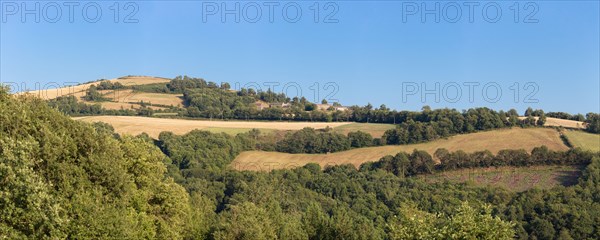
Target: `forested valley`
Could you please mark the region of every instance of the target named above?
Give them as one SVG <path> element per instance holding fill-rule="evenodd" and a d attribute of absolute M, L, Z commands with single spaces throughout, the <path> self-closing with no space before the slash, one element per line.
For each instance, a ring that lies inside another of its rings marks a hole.
<path fill-rule="evenodd" d="M 351 165 L 321 167 L 316 164 L 290 169 L 267 172 L 235 171 L 228 165 L 242 151 L 256 149 L 270 149 L 278 151 L 320 153 L 381 144 L 401 144 L 424 141 L 450 135 L 510 126 L 519 126 L 512 117 L 481 108 L 460 113 L 452 110 L 425 110 L 397 119 L 401 124 L 377 141 L 367 134 L 355 132 L 346 136 L 324 131 L 305 129 L 286 136 L 277 143 L 263 137 L 258 130 L 233 136 L 196 130 L 183 135 L 164 132 L 156 140 L 146 136 L 120 136 L 106 123 L 89 124 L 72 120 L 55 109 L 56 105 L 28 96 L 12 96 L 2 87 L 0 96 L 0 237 L 11 239 L 55 239 L 59 238 L 94 239 L 437 239 L 599 239 L 600 233 L 600 155 L 576 149 L 564 152 L 551 151 L 542 146 L 530 152 L 508 149 L 495 154 L 485 151 L 470 153 L 438 149 L 433 156 L 422 151 L 387 156 L 376 162 L 365 163 L 358 169 Z M 568 187 L 560 186 L 547 190 L 532 189 L 522 192 L 490 187 L 483 188 L 450 182 L 428 183 L 414 176 L 456 169 L 500 166 L 575 165 L 586 166 L 577 184 Z M 315 143 L 315 145 L 295 144 L 292 139 L 306 138 L 298 143 Z M 325 144 L 335 140 L 342 144 Z M 441 159 L 436 165 L 432 157 Z"/>

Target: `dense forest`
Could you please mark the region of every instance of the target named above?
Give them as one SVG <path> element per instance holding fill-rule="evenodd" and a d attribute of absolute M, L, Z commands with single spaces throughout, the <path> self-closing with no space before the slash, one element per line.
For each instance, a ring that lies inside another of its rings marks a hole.
<path fill-rule="evenodd" d="M 455 109 L 444 109 L 432 110 L 426 105 L 421 112 L 391 110 L 383 104 L 378 109 L 369 104 L 362 106 L 351 106 L 341 110 L 334 108 L 340 103 L 333 103 L 329 109 L 319 110 L 315 104 L 302 97 L 295 97 L 291 98 L 282 93 L 276 93 L 268 89 L 264 91 L 243 88 L 237 91 L 230 89 L 230 84 L 226 83 L 219 84 L 202 79 L 185 76 L 177 76 L 168 83 L 164 83 L 130 86 L 104 81 L 90 87 L 83 98 L 88 101 L 97 102 L 107 101 L 98 91 L 130 88 L 135 91 L 157 93 L 183 94 L 185 107 L 161 106 L 169 108 L 158 112 L 173 112 L 182 117 L 214 119 L 273 120 L 300 121 L 344 121 L 399 124 L 404 123 L 412 125 L 412 122 L 430 123 L 432 129 L 449 127 L 448 134 L 439 129 L 436 135 L 443 136 L 454 133 L 462 133 L 495 128 L 522 125 L 544 125 L 546 117 L 552 117 L 586 122 L 588 131 L 594 133 L 600 133 L 600 114 L 594 113 L 572 115 L 562 112 L 552 112 L 546 113 L 542 110 L 528 108 L 523 115 L 530 118 L 519 120 L 517 111 L 513 109 L 506 112 L 502 111 L 496 111 L 486 108 L 474 108 L 462 112 Z M 152 116 L 155 111 L 146 107 L 135 109 L 107 110 L 98 105 L 92 105 L 79 103 L 72 97 L 61 97 L 50 101 L 51 105 L 63 112 L 72 115 L 135 115 Z M 277 103 L 272 107 L 259 109 L 255 104 L 258 100 L 268 104 Z M 397 133 L 399 140 L 394 139 L 389 142 L 415 142 L 414 140 L 402 139 L 403 133 Z M 416 142 L 422 137 L 428 138 L 425 133 L 421 133 Z M 419 128 L 420 126 L 406 126 L 411 127 Z M 418 131 L 432 131 L 426 129 Z M 538 120 L 532 119 L 539 116 Z M 284 108 L 282 104 L 288 104 Z"/>
<path fill-rule="evenodd" d="M 267 173 L 257 172 L 240 172 L 218 167 L 232 161 L 239 151 L 257 143 L 251 133 L 234 136 L 196 131 L 180 136 L 164 133 L 157 143 L 165 153 L 174 160 L 169 172 L 174 179 L 188 190 L 189 194 L 199 194 L 208 198 L 218 217 L 215 230 L 206 230 L 205 237 L 225 236 L 242 239 L 250 235 L 258 238 L 313 239 L 456 239 L 472 237 L 486 239 L 507 239 L 513 237 L 524 239 L 575 239 L 598 238 L 600 234 L 598 211 L 600 211 L 599 199 L 600 159 L 598 154 L 575 149 L 564 152 L 551 151 L 544 147 L 535 148 L 531 153 L 520 150 L 504 150 L 495 155 L 486 151 L 473 153 L 455 152 L 440 149 L 435 154 L 442 162 L 436 165 L 428 153 L 421 151 L 384 157 L 380 161 L 363 164 L 358 170 L 350 165 L 332 166 L 322 169 L 318 164 L 309 164 L 303 167 L 287 170 L 278 170 Z M 428 184 L 411 176 L 456 169 L 496 166 L 566 165 L 588 165 L 578 185 L 547 190 L 534 189 L 520 193 L 494 188 L 476 188 L 461 184 L 444 183 Z M 199 157 L 185 164 L 181 164 L 189 156 L 196 156 L 195 152 L 201 152 L 205 156 L 219 156 L 216 165 L 210 157 Z M 252 221 L 262 222 L 272 227 L 271 231 L 250 227 Z M 473 214 L 466 221 L 460 214 Z M 461 219 L 463 225 L 451 221 Z M 208 144 L 200 143 L 199 135 Z M 224 138 L 229 140 L 227 144 L 223 143 Z M 484 225 L 468 226 L 475 223 Z"/>
<path fill-rule="evenodd" d="M 382 144 L 367 134 L 355 132 L 345 136 L 326 131 L 320 132 L 308 129 L 292 133 L 275 144 L 255 130 L 234 136 L 195 130 L 182 136 L 163 131 L 156 141 L 143 134 L 136 137 L 117 135 L 110 125 L 78 122 L 54 109 L 59 106 L 26 96 L 11 96 L 5 88 L 0 90 L 0 237 L 12 239 L 99 238 L 130 239 L 148 238 L 167 239 L 512 239 L 599 239 L 600 232 L 600 156 L 577 149 L 557 153 L 541 146 L 530 152 L 508 149 L 495 154 L 486 151 L 473 153 L 455 152 L 440 149 L 432 156 L 423 151 L 387 156 L 376 162 L 364 164 L 358 169 L 350 165 L 331 166 L 322 168 L 315 163 L 292 169 L 264 172 L 235 171 L 228 165 L 241 151 L 266 148 L 281 150 L 295 146 L 292 151 L 332 152 L 326 141 L 340 141 L 335 147 L 341 149 Z M 499 188 L 482 188 L 448 182 L 428 183 L 412 176 L 456 169 L 496 166 L 565 165 L 586 165 L 577 185 L 546 190 L 534 189 L 518 193 Z M 483 108 L 460 113 L 453 110 L 425 110 L 419 113 L 405 112 L 396 133 L 405 127 L 409 137 L 421 141 L 427 140 L 426 133 L 441 136 L 498 128 L 514 122 L 510 118 L 505 122 L 500 113 Z M 297 146 L 292 140 L 296 137 L 304 137 Z M 433 157 L 440 159 L 441 164 L 435 164 Z M 70 109 L 74 113 L 84 106 Z"/>
<path fill-rule="evenodd" d="M 192 226 L 188 226 L 197 212 L 184 188 L 166 176 L 165 155 L 151 143 L 140 138 L 126 137 L 116 139 L 107 127 L 95 128 L 90 124 L 74 121 L 48 107 L 44 101 L 24 96 L 17 98 L 8 94 L 5 88 L 0 90 L 0 183 L 0 238 L 13 239 L 57 239 L 61 238 L 84 239 L 110 238 L 117 239 L 133 239 L 148 238 L 175 239 L 184 237 Z"/>

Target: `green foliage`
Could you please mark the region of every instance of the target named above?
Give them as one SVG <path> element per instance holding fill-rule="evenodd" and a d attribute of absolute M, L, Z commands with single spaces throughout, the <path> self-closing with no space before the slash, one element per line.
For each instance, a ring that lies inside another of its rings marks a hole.
<path fill-rule="evenodd" d="M 399 112 L 398 116 L 394 116 L 395 120 L 401 122 L 396 129 L 387 130 L 381 139 L 387 144 L 409 144 L 429 141 L 458 134 L 489 130 L 513 126 L 519 122 L 513 114 L 501 112 L 497 112 L 487 108 L 478 108 L 474 109 L 470 109 L 462 113 L 455 110 L 443 109 L 422 111 L 421 113 Z M 531 124 L 535 125 L 535 121 Z"/>
<path fill-rule="evenodd" d="M 536 120 L 536 125 L 541 126 L 543 126 L 546 122 L 546 116 L 542 113 L 539 117 L 537 121 Z"/>
<path fill-rule="evenodd" d="M 586 123 L 587 121 L 586 129 L 588 132 L 593 133 L 600 133 L 600 114 L 590 113 L 588 113 Z"/>
<path fill-rule="evenodd" d="M 313 129 L 308 127 L 292 133 L 288 133 L 283 140 L 278 142 L 275 149 L 280 152 L 297 153 L 324 153 L 342 151 L 350 149 L 351 145 L 350 139 L 341 134 L 328 130 L 324 132 L 318 132 Z"/>
<path fill-rule="evenodd" d="M 192 117 L 215 118 L 246 118 L 250 116 L 254 116 L 258 113 L 256 107 L 252 105 L 256 100 L 253 96 L 239 96 L 237 93 L 222 89 L 205 87 L 196 89 L 186 90 L 184 92 L 184 100 L 188 108 L 188 114 Z"/>
<path fill-rule="evenodd" d="M 373 138 L 370 134 L 360 131 L 355 131 L 357 132 L 352 132 L 348 133 L 348 138 L 350 142 L 351 147 L 356 148 L 367 147 L 372 146 L 374 145 Z"/>
<path fill-rule="evenodd" d="M 97 90 L 99 90 L 96 86 L 92 84 L 86 91 L 86 95 L 82 98 L 87 101 L 92 101 L 97 102 L 106 101 L 109 99 L 104 98 L 100 92 Z"/>
<path fill-rule="evenodd" d="M 138 112 L 130 109 L 112 110 L 107 110 L 103 108 L 100 104 L 87 104 L 82 102 L 78 102 L 76 97 L 70 95 L 56 98 L 48 101 L 48 105 L 53 108 L 65 114 L 73 116 L 86 115 L 126 115 L 130 116 L 139 114 Z"/>
<path fill-rule="evenodd" d="M 0 238 L 73 239 L 382 239 L 505 239 L 514 236 L 521 239 L 557 238 L 562 239 L 600 239 L 600 205 L 600 157 L 577 149 L 565 152 L 555 152 L 543 147 L 537 148 L 530 153 L 520 150 L 504 150 L 495 155 L 489 152 L 464 153 L 439 150 L 434 154 L 443 164 L 435 165 L 432 156 L 422 151 L 387 156 L 376 162 L 364 164 L 359 171 L 352 165 L 321 167 L 315 163 L 293 169 L 264 172 L 240 172 L 229 169 L 228 165 L 241 151 L 265 146 L 258 131 L 233 136 L 196 131 L 180 136 L 167 132 L 161 133 L 157 142 L 160 151 L 147 136 L 119 138 L 109 126 L 102 124 L 92 125 L 71 120 L 39 100 L 8 95 L 6 90 L 0 90 L 0 214 Z M 534 189 L 518 193 L 490 187 L 480 188 L 446 182 L 431 184 L 409 176 L 447 169 L 503 165 L 520 166 L 543 164 L 588 164 L 578 184 L 574 186 L 543 190 Z M 409 129 L 395 137 L 423 141 L 437 137 L 514 125 L 510 120 L 515 114 L 479 109 L 459 113 L 453 110 L 432 110 L 425 107 L 422 112 L 396 112 L 391 115 L 385 106 L 375 109 L 368 105 L 364 108 L 355 108 L 353 116 L 366 121 L 388 121 L 390 116 Z M 306 151 L 328 151 L 366 144 L 368 137 L 360 133 L 347 137 L 306 129 L 298 137 L 315 141 L 314 145 L 296 145 L 284 137 L 285 143 Z M 200 88 L 219 89 L 216 84 L 198 82 Z M 302 117 L 316 117 L 319 111 L 313 111 L 314 115 L 298 115 Z M 75 112 L 78 108 L 63 108 Z"/>
<path fill-rule="evenodd" d="M 17 97 L 11 96 L 3 88 L 0 92 L 0 156 L 0 209 L 0 238 L 26 237 L 39 239 L 72 238 L 78 239 L 101 238 L 135 239 L 142 238 L 152 238 L 175 239 L 184 237 L 184 229 L 190 210 L 189 198 L 184 189 L 165 176 L 166 168 L 162 161 L 166 158 L 157 147 L 142 139 L 127 137 L 120 139 L 115 138 L 111 129 L 97 124 L 96 129 L 89 124 L 72 120 L 47 106 L 43 101 L 25 96 Z"/>
<path fill-rule="evenodd" d="M 489 152 L 468 153 L 440 150 L 434 155 L 442 161 L 442 165 L 435 165 L 432 157 L 425 152 L 417 151 L 410 154 L 400 153 L 395 156 L 387 156 L 376 162 L 363 164 L 360 171 L 349 165 L 327 167 L 322 169 L 317 163 L 294 169 L 273 171 L 269 173 L 232 171 L 227 169 L 227 165 L 199 165 L 195 169 L 181 168 L 180 173 L 170 172 L 193 195 L 205 196 L 205 203 L 199 204 L 202 219 L 216 219 L 199 221 L 210 226 L 194 225 L 190 229 L 199 229 L 197 236 L 212 238 L 267 238 L 294 239 L 392 239 L 402 236 L 419 236 L 423 239 L 440 238 L 449 239 L 509 238 L 514 235 L 520 238 L 538 238 L 550 235 L 570 236 L 576 239 L 594 238 L 599 230 L 593 223 L 599 219 L 591 214 L 600 211 L 594 201 L 599 201 L 600 191 L 598 181 L 600 174 L 598 160 L 590 160 L 597 155 L 575 149 L 565 152 L 555 152 L 541 146 L 530 153 L 517 150 L 507 150 L 495 155 Z M 449 182 L 429 184 L 409 176 L 447 169 L 499 165 L 566 164 L 584 164 L 589 164 L 578 185 L 567 188 L 558 188 L 544 191 L 534 190 L 519 193 L 493 188 L 475 188 Z M 258 134 L 243 134 L 236 137 L 223 137 L 217 134 L 205 135 L 185 141 L 172 141 L 185 136 L 176 136 L 170 133 L 163 133 L 160 137 L 161 141 L 182 146 L 170 146 L 165 153 L 174 158 L 183 151 L 194 149 L 194 145 L 205 146 L 204 141 L 222 143 L 209 147 L 202 148 L 202 154 L 232 159 L 236 154 L 227 155 L 233 145 L 253 146 Z M 426 223 L 412 222 L 403 218 L 409 211 L 429 217 Z M 178 170 L 180 165 L 174 161 Z"/>
<path fill-rule="evenodd" d="M 231 239 L 251 240 L 260 239 L 276 239 L 277 237 L 275 229 L 275 225 L 269 217 L 266 210 L 257 206 L 250 202 L 246 202 L 239 205 L 232 206 L 230 210 L 221 215 L 221 218 L 216 230 L 213 235 L 215 239 L 224 239 L 222 240 Z"/>
<path fill-rule="evenodd" d="M 589 164 L 593 157 L 599 156 L 598 154 L 576 148 L 565 152 L 551 151 L 545 146 L 533 148 L 530 154 L 523 150 L 501 150 L 495 155 L 488 151 L 481 151 L 469 153 L 459 150 L 455 152 L 450 152 L 443 148 L 437 150 L 433 155 L 441 161 L 436 166 L 431 156 L 427 152 L 415 150 L 411 155 L 401 152 L 394 156 L 385 156 L 376 162 L 363 164 L 360 169 L 364 171 L 373 171 L 379 169 L 387 171 L 401 177 L 411 176 L 421 174 L 432 173 L 434 170 L 443 171 L 468 168 L 478 168 L 508 166 L 517 166 L 515 167 L 538 165 L 582 165 Z"/>
<path fill-rule="evenodd" d="M 119 82 L 103 81 L 99 83 L 97 87 L 97 90 L 113 90 L 122 89 L 126 87 Z"/>
<path fill-rule="evenodd" d="M 474 208 L 465 202 L 457 208 L 455 215 L 448 217 L 442 214 L 433 214 L 409 208 L 403 209 L 402 214 L 399 218 L 392 220 L 388 226 L 390 233 L 390 239 L 491 239 L 512 239 L 515 234 L 513 228 L 514 224 L 504 221 L 499 218 L 492 215 L 490 206 L 483 206 L 479 209 Z"/>
<path fill-rule="evenodd" d="M 212 133 L 207 131 L 195 130 L 181 136 L 177 136 L 165 131 L 159 135 L 159 144 L 161 148 L 171 159 L 173 164 L 177 165 L 179 169 L 183 169 L 186 174 L 201 174 L 195 171 L 211 170 L 216 171 L 222 169 L 228 164 L 242 151 L 251 149 L 255 146 L 250 134 L 241 134 L 235 137 L 229 135 L 224 133 Z"/>

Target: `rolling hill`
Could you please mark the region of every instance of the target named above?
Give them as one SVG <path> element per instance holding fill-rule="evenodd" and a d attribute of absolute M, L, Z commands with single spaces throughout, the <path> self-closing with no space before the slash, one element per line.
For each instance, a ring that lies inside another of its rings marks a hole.
<path fill-rule="evenodd" d="M 91 85 L 96 85 L 101 82 L 106 81 L 115 83 L 116 82 L 120 83 L 125 86 L 135 86 L 162 83 L 168 83 L 170 79 L 158 77 L 140 76 L 127 76 L 114 79 L 96 81 L 73 86 L 68 86 L 61 88 L 50 89 L 31 91 L 25 92 L 39 97 L 46 100 L 54 99 L 58 97 L 71 95 L 76 97 L 78 101 L 84 102 L 88 104 L 93 104 L 97 103 L 108 109 L 128 109 L 142 107 L 138 102 L 143 101 L 149 103 L 170 106 L 183 106 L 182 94 L 173 94 L 151 93 L 137 92 L 130 89 L 112 90 L 102 90 L 98 91 L 106 98 L 110 101 L 98 102 L 90 102 L 82 99 Z M 161 109 L 164 107 L 148 106 L 154 109 Z"/>
<path fill-rule="evenodd" d="M 430 142 L 424 143 L 405 145 L 396 145 L 362 148 L 355 149 L 347 151 L 325 154 L 293 154 L 276 152 L 254 151 L 249 151 L 243 152 L 232 162 L 231 166 L 236 169 L 241 170 L 256 170 L 267 171 L 274 169 L 291 168 L 304 165 L 308 163 L 317 163 L 322 166 L 344 164 L 351 164 L 357 167 L 364 162 L 375 161 L 386 155 L 393 155 L 402 151 L 407 152 L 411 152 L 415 149 L 424 150 L 432 154 L 439 148 L 445 148 L 451 151 L 462 150 L 468 152 L 480 151 L 487 149 L 494 153 L 500 150 L 507 149 L 524 149 L 529 151 L 535 147 L 545 145 L 552 150 L 567 150 L 568 148 L 561 139 L 559 134 L 556 130 L 548 128 L 512 128 L 468 134 L 454 136 L 447 139 L 442 139 Z"/>
<path fill-rule="evenodd" d="M 23 92 L 35 95 L 45 100 L 57 98 L 57 97 L 70 95 L 79 96 L 79 97 L 84 95 L 86 90 L 92 85 L 97 84 L 102 81 L 118 82 L 126 86 L 142 85 L 158 83 L 166 83 L 170 81 L 170 79 L 158 77 L 140 76 L 127 76 L 114 79 L 102 80 L 95 81 L 77 85 L 73 86 L 67 86 L 60 88 L 48 89 L 31 91 L 27 91 Z"/>

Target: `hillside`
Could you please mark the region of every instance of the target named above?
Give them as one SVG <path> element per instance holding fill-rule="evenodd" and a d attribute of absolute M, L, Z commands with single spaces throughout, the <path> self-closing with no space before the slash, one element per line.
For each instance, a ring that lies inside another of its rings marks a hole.
<path fill-rule="evenodd" d="M 74 86 L 68 86 L 60 88 L 47 89 L 41 90 L 28 91 L 18 94 L 28 93 L 37 96 L 42 99 L 47 100 L 56 98 L 62 96 L 73 95 L 79 97 L 85 95 L 85 91 L 92 85 L 98 84 L 100 81 L 118 82 L 125 86 L 131 86 L 151 84 L 160 83 L 168 83 L 170 79 L 158 77 L 140 76 L 128 76 L 114 79 L 102 80 L 86 83 Z"/>
<path fill-rule="evenodd" d="M 322 166 L 344 164 L 351 164 L 357 167 L 364 162 L 375 161 L 386 155 L 393 155 L 402 151 L 407 152 L 411 152 L 415 149 L 424 150 L 432 154 L 439 148 L 445 148 L 451 151 L 462 150 L 468 152 L 481 151 L 486 149 L 494 153 L 503 149 L 524 149 L 529 151 L 535 147 L 545 145 L 552 150 L 566 150 L 569 148 L 563 144 L 559 134 L 556 130 L 547 128 L 514 128 L 510 129 L 506 129 L 459 135 L 448 138 L 425 143 L 405 145 L 393 145 L 376 147 L 362 148 L 346 151 L 327 154 L 292 154 L 275 152 L 255 151 L 249 151 L 243 152 L 235 158 L 231 165 L 234 168 L 240 170 L 266 170 L 288 168 L 299 166 L 303 166 L 308 163 L 317 163 Z"/>
<path fill-rule="evenodd" d="M 49 239 L 60 238 L 105 239 L 339 239 L 404 239 L 401 234 L 425 232 L 427 238 L 449 239 L 464 229 L 478 229 L 477 239 L 509 239 L 514 236 L 521 238 L 551 235 L 556 232 L 578 239 L 593 238 L 595 233 L 578 229 L 596 229 L 596 213 L 600 211 L 593 200 L 598 194 L 598 159 L 589 153 L 577 150 L 553 154 L 552 162 L 545 162 L 543 149 L 537 153 L 535 163 L 543 166 L 513 169 L 509 168 L 485 169 L 465 177 L 464 170 L 452 171 L 446 159 L 448 174 L 429 182 L 421 177 L 433 176 L 434 162 L 426 153 L 401 154 L 378 161 L 358 171 L 351 166 L 336 166 L 324 169 L 315 164 L 293 169 L 268 172 L 237 172 L 228 165 L 240 152 L 255 148 L 262 136 L 243 134 L 236 136 L 199 131 L 194 131 L 181 136 L 166 133 L 157 142 L 143 137 L 115 136 L 110 127 L 102 124 L 85 124 L 97 118 L 107 121 L 123 118 L 115 116 L 85 117 L 76 122 L 37 99 L 9 96 L 0 89 L 0 121 L 0 159 L 0 192 L 6 193 L 0 199 L 0 239 Z M 332 154 L 312 155 L 279 155 L 265 161 L 277 160 L 288 163 L 285 156 L 338 157 L 339 163 L 354 157 L 355 165 L 364 160 L 361 153 L 368 157 L 416 148 L 432 151 L 439 147 L 469 151 L 484 149 L 524 148 L 530 150 L 532 146 L 546 145 L 552 150 L 565 150 L 556 131 L 549 128 L 503 128 L 456 136 L 427 143 L 366 148 Z M 287 122 L 201 121 L 124 117 L 127 126 L 160 131 L 160 127 L 185 127 L 186 122 L 196 124 L 208 122 L 210 128 L 236 129 L 249 125 L 273 128 L 291 128 Z M 361 130 L 374 132 L 391 126 L 385 125 L 312 122 L 291 122 L 295 124 L 340 124 L 333 131 Z M 530 159 L 512 153 L 492 160 L 515 165 L 523 159 L 535 160 L 533 152 Z M 422 226 L 422 222 L 393 217 L 412 216 L 408 214 L 428 217 L 426 221 L 438 224 Z M 581 175 L 567 164 L 589 164 Z M 549 234 L 541 235 L 530 225 L 542 223 Z M 571 185 L 579 175 L 578 185 L 566 188 L 551 188 L 557 184 Z M 514 193 L 531 187 L 543 187 L 549 190 Z M 476 161 L 459 161 L 459 167 L 467 167 Z M 474 178 L 475 186 L 456 183 L 470 180 Z M 546 168 L 545 164 L 566 164 L 556 168 Z M 569 222 L 559 221 L 573 216 L 582 217 Z M 488 187 L 505 184 L 510 190 Z M 444 226 L 459 226 L 458 231 Z M 501 209 L 495 214 L 491 215 L 491 209 Z M 118 125 L 118 132 L 128 128 Z"/>
<path fill-rule="evenodd" d="M 114 79 L 96 81 L 74 86 L 69 86 L 61 88 L 42 90 L 30 91 L 26 92 L 45 100 L 49 100 L 71 95 L 75 97 L 79 101 L 88 104 L 100 104 L 103 108 L 115 110 L 124 109 L 136 109 L 141 107 L 140 102 L 169 106 L 183 106 L 182 94 L 149 93 L 134 91 L 130 89 L 104 90 L 98 91 L 108 101 L 97 102 L 87 101 L 83 99 L 88 89 L 93 85 L 97 85 L 101 82 L 119 83 L 126 87 L 166 83 L 170 82 L 170 79 L 158 77 L 138 76 L 127 76 Z M 148 106 L 153 109 L 164 109 L 164 107 L 154 106 Z"/>

